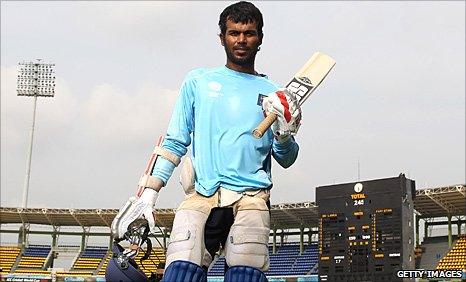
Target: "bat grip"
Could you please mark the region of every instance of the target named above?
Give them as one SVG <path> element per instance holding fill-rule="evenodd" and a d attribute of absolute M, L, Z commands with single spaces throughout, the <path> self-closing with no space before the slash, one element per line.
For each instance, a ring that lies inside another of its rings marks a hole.
<path fill-rule="evenodd" d="M 258 139 L 262 137 L 263 135 L 267 130 L 275 121 L 277 119 L 277 115 L 274 113 L 269 113 L 265 119 L 253 130 L 253 136 Z"/>

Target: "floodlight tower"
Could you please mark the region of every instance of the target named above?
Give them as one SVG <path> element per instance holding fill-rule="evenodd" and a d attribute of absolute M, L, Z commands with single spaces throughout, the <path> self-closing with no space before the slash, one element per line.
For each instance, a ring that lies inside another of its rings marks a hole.
<path fill-rule="evenodd" d="M 36 62 L 23 62 L 19 63 L 20 67 L 17 83 L 17 96 L 30 96 L 34 97 L 33 102 L 33 116 L 30 134 L 30 143 L 27 158 L 26 171 L 26 175 L 24 183 L 22 199 L 22 208 L 27 208 L 28 195 L 31 166 L 33 142 L 34 137 L 35 121 L 37 102 L 37 97 L 53 97 L 55 93 L 55 87 L 54 64 L 48 63 L 41 63 L 41 59 L 37 59 Z"/>

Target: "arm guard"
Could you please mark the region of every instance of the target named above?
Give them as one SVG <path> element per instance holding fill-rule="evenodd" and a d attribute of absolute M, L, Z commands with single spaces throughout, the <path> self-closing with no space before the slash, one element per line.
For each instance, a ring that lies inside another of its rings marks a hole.
<path fill-rule="evenodd" d="M 150 157 L 144 173 L 141 177 L 138 183 L 138 187 L 137 196 L 140 196 L 145 188 L 155 189 L 157 192 L 165 185 L 162 180 L 156 177 L 152 176 L 153 170 L 159 155 L 160 156 L 172 163 L 174 166 L 178 166 L 180 162 L 180 158 L 176 155 L 160 146 L 164 140 L 163 135 L 158 138 L 157 144 L 154 149 Z"/>

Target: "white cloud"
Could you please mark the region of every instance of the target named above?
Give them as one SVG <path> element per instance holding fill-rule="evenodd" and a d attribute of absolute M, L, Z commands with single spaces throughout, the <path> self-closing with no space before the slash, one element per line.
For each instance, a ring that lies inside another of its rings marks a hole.
<path fill-rule="evenodd" d="M 78 98 L 81 94 L 70 90 L 66 81 L 61 78 L 57 80 L 56 95 L 52 98 L 38 98 L 29 201 L 30 205 L 67 207 L 74 206 L 96 206 L 109 203 L 98 200 L 113 189 L 124 199 L 133 191 L 141 171 L 152 148 L 153 140 L 164 134 L 175 102 L 178 95 L 176 90 L 163 89 L 150 82 L 144 83 L 134 92 L 125 91 L 119 84 L 102 83 L 92 88 L 88 99 Z M 27 152 L 32 115 L 32 97 L 16 97 L 16 67 L 2 67 L 1 133 L 2 205 L 14 206 L 19 204 L 24 178 Z M 100 196 L 83 202 L 82 194 L 93 190 Z M 65 201 L 56 202 L 55 197 L 62 199 L 71 195 L 75 195 Z M 43 193 L 55 196 L 45 198 Z M 114 168 L 112 163 L 122 163 Z M 105 198 L 111 202 L 113 198 Z"/>
<path fill-rule="evenodd" d="M 114 85 L 106 84 L 102 84 L 95 87 L 91 92 L 90 99 L 83 105 L 82 116 L 83 121 L 87 123 L 90 130 L 90 134 L 97 137 L 109 139 L 116 138 L 129 138 L 136 140 L 143 138 L 153 137 L 158 132 L 161 134 L 167 130 L 164 124 L 169 118 L 178 94 L 175 90 L 162 89 L 157 87 L 153 84 L 147 83 L 134 93 L 128 93 Z"/>

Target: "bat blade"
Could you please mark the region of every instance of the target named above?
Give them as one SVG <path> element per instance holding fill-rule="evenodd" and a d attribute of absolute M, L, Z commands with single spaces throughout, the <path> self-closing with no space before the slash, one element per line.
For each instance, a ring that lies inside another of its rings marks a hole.
<path fill-rule="evenodd" d="M 299 105 L 302 105 L 313 92 L 320 84 L 325 78 L 332 69 L 336 63 L 334 59 L 327 55 L 321 52 L 315 52 L 311 57 L 306 63 L 296 74 L 292 80 L 287 84 L 286 88 L 298 96 Z"/>
<path fill-rule="evenodd" d="M 304 103 L 325 78 L 335 65 L 335 60 L 329 56 L 321 52 L 316 52 L 311 57 L 301 68 L 287 85 L 286 88 L 298 96 L 298 102 L 300 106 Z M 260 139 L 266 131 L 273 123 L 277 117 L 275 113 L 271 113 L 254 129 L 253 136 Z"/>

